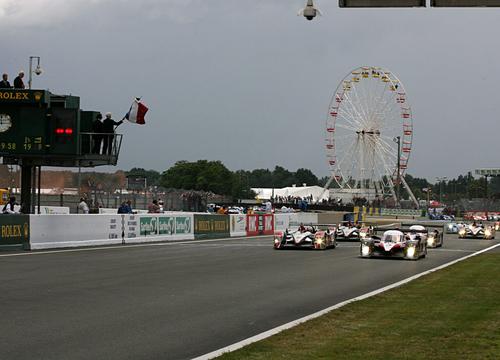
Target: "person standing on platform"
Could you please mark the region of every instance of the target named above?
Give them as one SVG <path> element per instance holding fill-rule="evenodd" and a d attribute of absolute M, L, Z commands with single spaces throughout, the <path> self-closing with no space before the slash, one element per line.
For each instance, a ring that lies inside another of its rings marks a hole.
<path fill-rule="evenodd" d="M 8 74 L 4 73 L 2 76 L 2 81 L 0 81 L 0 88 L 11 88 L 10 82 L 8 80 Z"/>
<path fill-rule="evenodd" d="M 105 119 L 102 124 L 102 133 L 104 133 L 103 138 L 104 136 L 103 154 L 112 155 L 113 140 L 114 138 L 115 126 L 120 126 L 123 122 L 123 120 L 117 122 L 112 119 L 112 113 L 108 112 Z"/>
<path fill-rule="evenodd" d="M 92 153 L 95 154 L 100 154 L 103 138 L 103 134 L 102 136 L 103 131 L 102 114 L 100 113 L 98 114 L 97 114 L 96 118 L 92 124 L 92 134 L 93 132 L 92 139 L 93 146 L 92 149 Z"/>
<path fill-rule="evenodd" d="M 24 75 L 24 71 L 21 70 L 18 75 L 14 80 L 14 88 L 17 89 L 25 89 L 25 86 L 23 81 Z"/>

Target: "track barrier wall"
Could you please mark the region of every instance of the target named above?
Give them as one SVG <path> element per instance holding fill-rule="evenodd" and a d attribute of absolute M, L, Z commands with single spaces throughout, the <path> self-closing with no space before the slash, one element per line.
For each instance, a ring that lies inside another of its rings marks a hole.
<path fill-rule="evenodd" d="M 159 214 L 71 214 L 35 215 L 0 215 L 0 249 L 11 248 L 23 248 L 33 250 L 126 244 L 167 241 L 202 239 L 267 235 L 272 235 L 277 230 L 293 229 L 301 224 L 318 224 L 319 214 L 311 213 L 295 213 L 218 215 L 180 212 L 171 212 Z"/>

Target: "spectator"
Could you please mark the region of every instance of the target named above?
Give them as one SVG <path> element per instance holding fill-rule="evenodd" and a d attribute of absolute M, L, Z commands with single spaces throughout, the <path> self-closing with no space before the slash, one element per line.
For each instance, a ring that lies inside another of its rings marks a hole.
<path fill-rule="evenodd" d="M 24 71 L 21 70 L 18 75 L 14 80 L 14 88 L 17 89 L 25 89 L 25 87 L 24 83 L 22 79 L 24 78 Z"/>
<path fill-rule="evenodd" d="M 78 213 L 89 214 L 89 207 L 85 200 L 86 199 L 82 197 L 81 199 L 80 197 L 80 203 L 78 205 Z"/>
<path fill-rule="evenodd" d="M 160 205 L 159 207 L 158 202 L 156 199 L 152 201 L 152 202 L 148 207 L 148 213 L 160 213 Z"/>
<path fill-rule="evenodd" d="M 217 210 L 217 214 L 219 214 L 224 215 L 226 212 L 225 208 L 226 207 L 222 206 Z"/>
<path fill-rule="evenodd" d="M 6 204 L 5 205 L 2 210 L 3 214 L 14 214 L 18 213 L 15 209 L 16 202 L 16 198 L 13 196 L 12 195 L 9 199 L 9 202 Z"/>
<path fill-rule="evenodd" d="M 101 147 L 103 139 L 103 134 L 102 136 L 103 131 L 102 114 L 100 113 L 98 114 L 97 114 L 96 118 L 92 124 L 92 133 L 94 133 L 94 135 L 92 135 L 93 142 L 92 153 L 96 154 L 100 154 L 101 152 Z"/>
<path fill-rule="evenodd" d="M 112 113 L 108 112 L 105 119 L 102 124 L 102 133 L 104 133 L 103 138 L 104 136 L 103 154 L 108 155 L 112 154 L 113 141 L 114 137 L 115 127 L 121 125 L 123 122 L 123 120 L 117 122 L 112 119 Z"/>
<path fill-rule="evenodd" d="M 4 73 L 2 76 L 2 81 L 0 81 L 0 88 L 11 88 L 10 82 L 8 80 L 8 74 Z"/>
<path fill-rule="evenodd" d="M 131 214 L 133 213 L 131 205 L 131 201 L 129 200 L 127 201 L 122 203 L 118 209 L 118 214 Z"/>

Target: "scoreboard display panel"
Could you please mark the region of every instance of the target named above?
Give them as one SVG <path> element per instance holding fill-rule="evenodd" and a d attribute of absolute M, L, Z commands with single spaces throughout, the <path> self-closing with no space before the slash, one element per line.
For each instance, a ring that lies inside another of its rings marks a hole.
<path fill-rule="evenodd" d="M 31 154 L 35 155 L 44 154 L 46 150 L 48 130 L 46 118 L 48 102 L 48 95 L 46 91 L 12 90 L 5 89 L 0 92 L 0 155 L 23 154 L 27 155 Z"/>

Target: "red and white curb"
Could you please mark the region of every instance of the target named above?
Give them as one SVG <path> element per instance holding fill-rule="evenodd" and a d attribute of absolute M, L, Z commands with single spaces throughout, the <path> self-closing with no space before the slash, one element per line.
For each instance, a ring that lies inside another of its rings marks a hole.
<path fill-rule="evenodd" d="M 500 246 L 500 243 L 461 258 L 452 261 L 402 280 L 392 284 L 354 298 L 349 299 L 322 310 L 272 329 L 241 341 L 198 357 L 191 360 L 207 360 L 215 358 L 229 352 L 237 350 L 251 344 L 270 337 L 283 331 L 294 327 L 300 324 L 324 315 L 334 310 L 342 307 L 353 302 L 360 301 L 406 284 L 414 280 L 431 273 L 445 268 L 467 259 L 491 250 Z"/>

